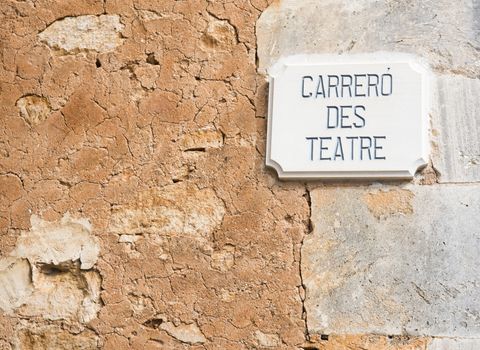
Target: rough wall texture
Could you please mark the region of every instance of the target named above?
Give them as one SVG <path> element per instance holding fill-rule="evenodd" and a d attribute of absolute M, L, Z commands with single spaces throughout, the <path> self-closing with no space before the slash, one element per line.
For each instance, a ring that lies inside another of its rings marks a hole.
<path fill-rule="evenodd" d="M 0 309 L 0 349 L 207 349 L 298 348 L 306 342 L 299 268 L 301 242 L 308 227 L 308 200 L 303 184 L 282 184 L 263 165 L 266 102 L 264 78 L 257 75 L 255 25 L 259 14 L 269 5 L 267 1 L 198 1 L 62 0 L 18 1 L 1 1 L 0 130 Z"/>
<path fill-rule="evenodd" d="M 480 209 L 480 188 L 471 185 L 414 186 L 400 187 L 318 188 L 312 191 L 312 221 L 314 225 L 313 233 L 305 239 L 302 251 L 302 272 L 307 291 L 306 307 L 309 331 L 322 334 L 360 334 L 364 333 L 425 335 L 450 337 L 475 338 L 480 332 L 478 316 L 480 312 L 480 302 L 477 285 L 480 277 L 475 261 L 480 254 L 478 243 L 480 218 L 477 214 Z"/>
<path fill-rule="evenodd" d="M 410 183 L 310 184 L 312 233 L 306 235 L 302 246 L 301 263 L 302 280 L 306 289 L 304 301 L 308 336 L 314 341 L 333 333 L 327 344 L 334 349 L 480 349 L 478 286 L 480 282 L 478 270 L 479 213 L 480 149 L 478 134 L 480 127 L 478 96 L 480 92 L 478 81 L 480 71 L 478 62 L 480 2 L 476 1 L 448 1 L 346 0 L 306 1 L 284 0 L 265 9 L 257 24 L 258 62 L 259 72 L 264 73 L 280 57 L 295 54 L 338 54 L 403 52 L 416 55 L 429 63 L 434 74 L 432 89 L 431 132 L 432 152 L 429 166 Z M 387 335 L 386 339 L 371 334 Z"/>
<path fill-rule="evenodd" d="M 473 335 L 478 328 L 478 308 L 448 321 L 446 332 L 410 331 L 398 320 L 387 323 L 393 311 L 383 307 L 383 319 L 353 329 L 349 326 L 368 314 L 349 305 L 345 325 L 326 326 L 320 322 L 323 314 L 337 319 L 349 284 L 374 289 L 365 271 L 356 271 L 386 249 L 396 259 L 412 256 L 389 245 L 415 241 L 424 202 L 439 200 L 432 215 L 442 223 L 442 215 L 457 205 L 459 232 L 475 243 L 479 235 L 464 225 L 462 203 L 479 213 L 476 183 L 480 180 L 475 100 L 478 93 L 478 27 L 475 15 L 479 5 L 465 0 L 453 7 L 449 1 L 405 1 L 135 0 L 4 0 L 0 4 L 0 349 L 265 349 L 472 350 L 480 347 L 475 339 L 435 337 L 439 335 Z M 432 118 L 434 152 L 431 166 L 409 186 L 310 184 L 278 181 L 275 174 L 264 167 L 267 101 L 265 71 L 281 54 L 368 51 L 391 50 L 411 52 L 428 58 L 438 74 L 437 103 Z M 433 318 L 461 308 L 462 302 L 446 292 L 440 300 L 431 300 L 440 289 L 409 289 L 408 279 L 420 283 L 422 278 L 403 268 L 396 291 L 408 289 L 416 299 Z M 455 248 L 467 244 L 457 235 L 439 257 L 434 247 L 427 246 L 435 261 L 458 263 Z M 443 274 L 466 284 L 460 293 L 475 294 L 477 267 L 467 277 L 468 264 L 460 275 L 449 269 Z M 378 238 L 378 245 L 348 240 L 352 230 Z M 408 217 L 415 218 L 404 238 L 399 230 L 383 241 L 381 235 L 405 224 Z M 321 206 L 336 192 L 350 205 Z M 466 201 L 460 201 L 452 183 L 466 183 Z M 348 218 L 358 212 L 366 216 L 371 230 Z M 338 249 L 334 252 L 322 243 L 322 235 L 330 235 Z M 403 313 L 422 325 L 412 305 Z M 378 280 L 392 275 L 372 264 Z M 448 235 L 447 230 L 429 231 L 434 239 Z M 351 259 L 356 242 L 365 248 Z M 344 221 L 334 221 L 337 212 L 348 214 Z M 452 327 L 469 323 L 456 334 Z M 464 104 L 454 103 L 467 95 Z M 422 186 L 444 182 L 450 185 Z M 382 295 L 368 294 L 376 301 Z M 476 254 L 473 242 L 468 251 Z M 442 300 L 450 304 L 441 310 Z"/>

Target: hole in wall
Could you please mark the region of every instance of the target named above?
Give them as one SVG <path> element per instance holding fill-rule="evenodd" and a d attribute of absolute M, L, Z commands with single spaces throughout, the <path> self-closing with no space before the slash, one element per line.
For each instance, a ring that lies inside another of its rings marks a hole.
<path fill-rule="evenodd" d="M 148 53 L 147 56 L 146 61 L 148 64 L 155 65 L 159 65 L 159 62 L 155 57 L 154 53 Z"/>
<path fill-rule="evenodd" d="M 54 276 L 58 275 L 63 274 L 69 271 L 68 267 L 63 266 L 59 265 L 49 264 L 43 264 L 39 266 L 39 268 L 40 272 L 46 275 L 50 276 Z"/>
<path fill-rule="evenodd" d="M 185 150 L 185 152 L 206 152 L 206 148 L 204 147 L 196 147 L 194 148 L 190 148 Z"/>
<path fill-rule="evenodd" d="M 149 328 L 158 329 L 159 327 L 163 322 L 163 320 L 159 318 L 152 318 L 143 323 L 143 325 Z"/>
<path fill-rule="evenodd" d="M 100 68 L 102 66 L 101 62 L 97 57 L 95 64 L 97 68 Z"/>

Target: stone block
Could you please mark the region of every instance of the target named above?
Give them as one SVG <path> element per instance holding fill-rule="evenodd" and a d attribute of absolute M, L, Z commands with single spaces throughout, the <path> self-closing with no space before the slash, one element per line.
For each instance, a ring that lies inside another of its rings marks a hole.
<path fill-rule="evenodd" d="M 302 250 L 302 275 L 306 290 L 305 305 L 309 332 L 320 334 L 404 334 L 430 336 L 471 337 L 480 335 L 480 296 L 478 292 L 480 273 L 477 262 L 480 255 L 480 216 L 480 187 L 473 185 L 409 186 L 403 188 L 378 186 L 367 187 L 322 187 L 311 191 L 313 233 L 305 238 Z"/>
<path fill-rule="evenodd" d="M 406 1 L 388 0 L 384 1 L 370 0 L 351 1 L 347 0 L 329 0 L 325 1 L 309 0 L 302 1 L 284 0 L 275 3 L 263 12 L 257 24 L 257 32 L 259 71 L 265 73 L 267 69 L 281 57 L 296 54 L 332 54 L 365 53 L 383 51 L 411 53 L 426 58 L 437 71 L 476 77 L 480 70 L 477 49 L 480 45 L 480 40 L 476 33 L 479 20 L 480 5 L 468 0 L 458 0 L 453 7 L 451 1 L 445 0 Z"/>
<path fill-rule="evenodd" d="M 438 86 L 435 106 L 436 110 L 432 115 L 432 139 L 433 143 L 432 152 L 432 161 L 439 174 L 439 182 L 443 183 L 460 182 L 474 182 L 480 180 L 480 140 L 478 136 L 480 129 L 480 83 L 477 79 L 473 79 L 457 75 L 443 75 L 438 77 Z"/>

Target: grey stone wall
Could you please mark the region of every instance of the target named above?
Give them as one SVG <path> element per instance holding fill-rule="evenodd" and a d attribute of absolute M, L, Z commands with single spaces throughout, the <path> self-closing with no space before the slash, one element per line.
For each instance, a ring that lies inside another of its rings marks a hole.
<path fill-rule="evenodd" d="M 435 76 L 432 89 L 431 132 L 432 151 L 429 167 L 409 183 L 372 183 L 324 184 L 310 183 L 312 233 L 304 239 L 302 251 L 302 278 L 306 289 L 305 304 L 309 334 L 405 334 L 435 338 L 428 345 L 430 350 L 451 349 L 478 349 L 480 345 L 476 338 L 480 337 L 480 271 L 477 266 L 480 255 L 480 115 L 480 85 L 478 80 L 480 69 L 480 2 L 463 0 L 454 2 L 444 0 L 380 1 L 371 0 L 305 1 L 283 0 L 269 7 L 262 15 L 257 24 L 259 71 L 266 75 L 269 67 L 281 57 L 296 54 L 344 54 L 400 52 L 414 54 L 428 62 Z"/>

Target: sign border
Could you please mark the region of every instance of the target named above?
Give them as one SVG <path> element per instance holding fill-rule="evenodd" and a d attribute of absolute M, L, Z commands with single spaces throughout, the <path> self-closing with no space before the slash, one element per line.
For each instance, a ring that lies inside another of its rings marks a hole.
<path fill-rule="evenodd" d="M 269 79 L 267 138 L 266 151 L 266 166 L 274 169 L 280 179 L 304 179 L 308 180 L 327 179 L 412 179 L 418 170 L 428 165 L 430 150 L 430 114 L 432 103 L 432 96 L 431 89 L 433 76 L 427 62 L 421 58 L 412 54 L 384 52 L 374 52 L 376 53 L 364 54 L 334 55 L 329 54 L 295 55 L 280 58 L 275 64 L 268 69 Z M 383 170 L 373 171 L 284 171 L 279 163 L 271 158 L 271 152 L 274 88 L 275 78 L 290 66 L 300 65 L 305 66 L 310 65 L 333 64 L 353 62 L 357 64 L 368 63 L 408 63 L 412 69 L 418 72 L 422 77 L 422 130 L 422 146 L 421 157 L 414 162 L 408 170 L 387 171 Z"/>

